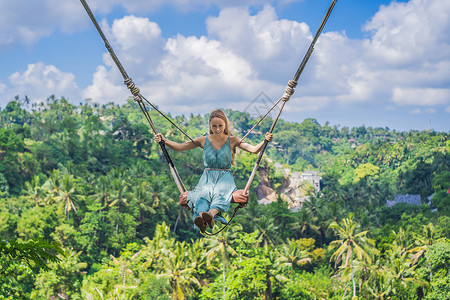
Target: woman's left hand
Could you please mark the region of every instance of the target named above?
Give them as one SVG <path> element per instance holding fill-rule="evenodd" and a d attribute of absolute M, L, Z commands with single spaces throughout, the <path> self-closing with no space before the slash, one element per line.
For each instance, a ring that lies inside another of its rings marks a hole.
<path fill-rule="evenodd" d="M 273 134 L 269 132 L 267 132 L 265 136 L 265 141 L 266 139 L 269 143 L 273 138 Z"/>

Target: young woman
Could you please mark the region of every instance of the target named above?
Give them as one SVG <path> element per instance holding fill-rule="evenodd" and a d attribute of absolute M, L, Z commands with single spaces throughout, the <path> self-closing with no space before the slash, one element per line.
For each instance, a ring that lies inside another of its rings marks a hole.
<path fill-rule="evenodd" d="M 202 233 L 206 231 L 207 225 L 212 229 L 214 225 L 214 219 L 226 225 L 227 221 L 221 216 L 221 212 L 225 212 L 229 209 L 232 198 L 237 203 L 244 203 L 248 201 L 248 194 L 243 195 L 242 192 L 237 190 L 233 177 L 230 170 L 231 166 L 234 162 L 234 151 L 236 147 L 255 154 L 261 151 L 264 141 L 255 146 L 244 142 L 239 143 L 240 139 L 235 136 L 231 136 L 228 119 L 222 110 L 215 110 L 211 112 L 209 119 L 209 135 L 205 136 L 196 137 L 193 142 L 179 143 L 163 138 L 161 134 L 155 135 L 155 141 L 159 143 L 163 139 L 166 145 L 170 148 L 176 151 L 185 151 L 195 148 L 199 145 L 203 146 L 204 171 L 196 187 L 191 191 L 180 194 L 180 204 L 186 204 L 192 209 L 194 224 L 199 228 Z M 265 136 L 265 140 L 271 141 L 273 137 L 268 131 Z"/>

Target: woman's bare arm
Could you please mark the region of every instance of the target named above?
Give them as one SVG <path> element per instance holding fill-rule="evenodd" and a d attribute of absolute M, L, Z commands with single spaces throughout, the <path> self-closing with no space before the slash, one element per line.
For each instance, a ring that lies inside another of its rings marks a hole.
<path fill-rule="evenodd" d="M 237 144 L 239 142 L 239 138 L 235 137 L 236 139 L 236 146 L 248 152 L 256 154 L 260 152 L 264 143 L 264 140 L 266 140 L 270 142 L 273 138 L 273 137 L 272 133 L 268 132 L 267 132 L 263 141 L 256 145 L 252 145 L 248 143 L 244 142 Z"/>
<path fill-rule="evenodd" d="M 190 141 L 182 143 L 175 142 L 162 137 L 162 135 L 158 133 L 155 137 L 155 141 L 158 143 L 162 140 L 164 140 L 165 144 L 171 149 L 177 151 L 185 151 L 196 148 L 200 145 L 203 147 L 205 139 L 205 136 L 198 137 L 194 138 L 194 142 Z"/>

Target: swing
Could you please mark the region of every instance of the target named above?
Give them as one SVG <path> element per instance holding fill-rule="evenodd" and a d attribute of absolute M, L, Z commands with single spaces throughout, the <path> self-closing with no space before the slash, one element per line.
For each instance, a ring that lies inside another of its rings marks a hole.
<path fill-rule="evenodd" d="M 118 68 L 124 79 L 124 83 L 131 92 L 134 100 L 139 106 L 147 120 L 155 135 L 159 134 L 144 103 L 145 102 L 151 106 L 156 111 L 168 121 L 192 142 L 202 148 L 200 144 L 196 142 L 155 106 L 144 97 L 140 93 L 139 89 L 128 75 L 115 53 L 103 32 L 87 3 L 86 0 L 80 0 L 90 18 L 104 42 L 109 53 Z M 254 130 L 279 103 L 282 102 L 277 114 L 271 125 L 269 132 L 272 133 L 286 103 L 293 94 L 298 82 L 299 78 L 305 67 L 314 49 L 315 45 L 337 1 L 333 0 L 328 9 L 326 14 L 321 23 L 307 51 L 292 80 L 289 81 L 281 98 L 275 102 L 263 117 L 249 130 L 245 136 L 240 139 L 239 144 Z M 175 166 L 168 153 L 164 140 L 159 143 L 161 150 L 169 167 L 170 171 L 179 191 L 180 195 L 188 191 L 183 183 Z M 265 140 L 244 190 L 237 190 L 232 194 L 239 193 L 243 195 L 247 195 L 251 184 L 256 174 L 259 165 L 269 141 Z M 245 207 L 248 202 L 248 196 L 246 202 L 235 202 L 234 197 L 232 197 L 231 203 L 237 203 L 238 205 L 235 209 L 233 214 L 229 221 L 218 231 L 214 233 L 209 233 L 205 231 L 204 233 L 211 236 L 218 234 L 230 224 L 239 209 Z M 190 210 L 186 203 L 181 203 L 180 199 L 180 205 Z"/>

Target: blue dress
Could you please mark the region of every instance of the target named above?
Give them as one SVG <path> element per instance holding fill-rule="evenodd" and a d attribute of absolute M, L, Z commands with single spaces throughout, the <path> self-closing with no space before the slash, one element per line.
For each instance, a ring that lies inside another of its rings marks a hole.
<path fill-rule="evenodd" d="M 193 220 L 202 212 L 209 211 L 212 207 L 220 211 L 215 217 L 215 221 L 219 221 L 224 224 L 228 222 L 221 216 L 221 212 L 225 212 L 229 209 L 232 198 L 232 193 L 237 189 L 232 175 L 230 170 L 232 157 L 229 137 L 227 141 L 219 150 L 215 150 L 212 146 L 207 135 L 204 144 L 203 153 L 204 165 L 205 169 L 196 187 L 188 193 L 187 202 L 188 206 L 193 210 Z"/>

